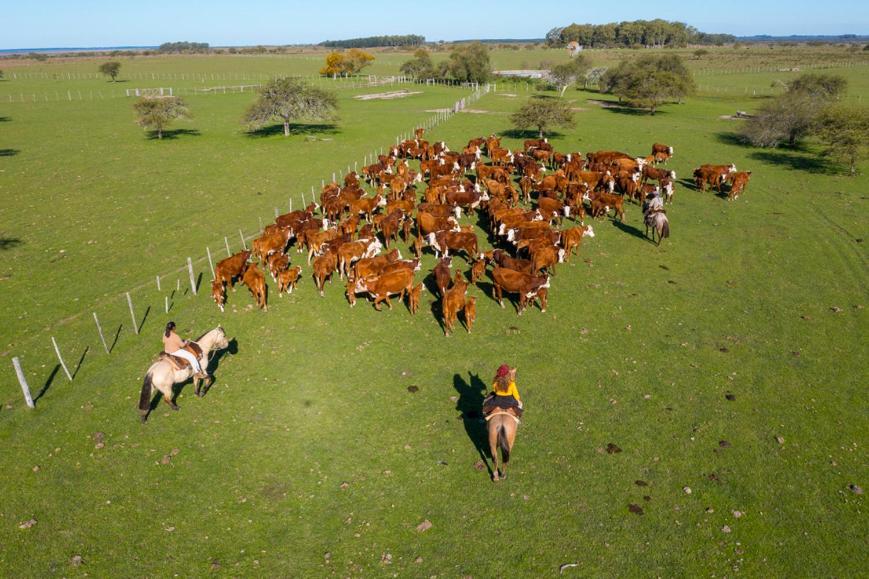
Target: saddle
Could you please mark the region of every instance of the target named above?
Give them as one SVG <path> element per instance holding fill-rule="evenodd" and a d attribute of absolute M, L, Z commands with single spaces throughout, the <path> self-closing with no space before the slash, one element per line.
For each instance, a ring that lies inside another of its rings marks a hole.
<path fill-rule="evenodd" d="M 165 352 L 161 352 L 158 359 L 164 359 L 170 362 L 176 371 L 179 371 L 191 368 L 191 365 L 189 361 L 183 358 L 171 355 Z M 191 341 L 183 349 L 194 355 L 198 359 L 202 356 L 202 348 L 196 343 Z"/>

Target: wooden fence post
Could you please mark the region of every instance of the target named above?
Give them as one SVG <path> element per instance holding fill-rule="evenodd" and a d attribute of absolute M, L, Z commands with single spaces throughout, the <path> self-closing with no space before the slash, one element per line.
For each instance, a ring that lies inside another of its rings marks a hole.
<path fill-rule="evenodd" d="M 137 321 L 135 315 L 130 293 L 126 291 L 126 296 L 130 312 L 133 325 L 133 329 L 136 335 L 140 334 L 139 333 Z"/>
<path fill-rule="evenodd" d="M 158 274 L 156 277 L 156 283 L 158 291 L 161 291 L 160 277 Z"/>
<path fill-rule="evenodd" d="M 169 309 L 169 300 L 168 296 L 164 296 L 164 305 L 165 313 L 167 313 L 168 315 Z"/>
<path fill-rule="evenodd" d="M 12 361 L 21 387 L 24 395 L 27 406 L 31 409 L 35 407 L 29 388 L 18 357 L 13 357 Z"/>
<path fill-rule="evenodd" d="M 105 350 L 107 354 L 110 354 L 110 351 L 108 347 L 99 321 L 96 312 L 93 312 L 93 317 L 97 327 L 100 339 Z"/>
<path fill-rule="evenodd" d="M 224 239 L 225 241 L 225 245 L 227 252 L 228 257 L 231 257 L 232 254 L 230 249 L 227 237 L 225 235 Z"/>
<path fill-rule="evenodd" d="M 51 339 L 53 346 L 60 364 L 68 378 L 71 382 L 73 380 L 72 376 L 69 371 L 63 359 L 58 345 L 54 337 L 52 335 Z"/>
<path fill-rule="evenodd" d="M 212 280 L 214 280 L 216 276 L 215 274 L 215 270 L 213 262 L 211 252 L 210 254 L 210 249 L 207 245 L 206 249 L 212 277 Z"/>
<path fill-rule="evenodd" d="M 241 229 L 239 229 L 239 233 L 241 240 L 243 249 L 246 250 L 247 250 L 247 248 L 244 236 Z"/>
<path fill-rule="evenodd" d="M 187 263 L 189 276 L 189 280 L 191 285 L 191 289 L 194 296 L 197 295 L 197 291 L 195 281 L 192 260 L 189 256 L 187 259 Z"/>

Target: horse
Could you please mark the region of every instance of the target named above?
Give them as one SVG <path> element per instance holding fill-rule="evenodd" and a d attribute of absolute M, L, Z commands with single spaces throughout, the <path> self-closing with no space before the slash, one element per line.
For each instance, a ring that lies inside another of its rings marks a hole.
<path fill-rule="evenodd" d="M 148 369 L 145 376 L 139 402 L 140 421 L 145 422 L 150 411 L 152 388 L 155 388 L 162 393 L 164 401 L 174 410 L 180 409 L 173 401 L 173 384 L 184 382 L 193 376 L 193 368 L 189 366 L 178 371 L 166 356 L 161 355 Z M 229 343 L 222 327 L 218 326 L 195 341 L 199 346 L 202 352 L 199 358 L 200 365 L 206 372 L 211 352 L 227 348 Z M 198 398 L 205 394 L 201 389 L 200 379 L 194 377 L 195 393 Z M 205 391 L 210 387 L 213 378 L 207 377 Z"/>
<path fill-rule="evenodd" d="M 644 220 L 646 228 L 645 232 L 646 238 L 648 235 L 650 226 L 652 229 L 652 241 L 655 242 L 655 235 L 657 232 L 657 245 L 660 245 L 662 239 L 669 237 L 670 233 L 669 222 L 666 214 L 662 211 L 655 211 L 647 214 Z"/>
<path fill-rule="evenodd" d="M 506 478 L 506 469 L 514 442 L 519 420 L 513 413 L 502 409 L 497 409 L 486 417 L 487 422 L 490 451 L 493 463 L 493 473 L 492 477 L 495 482 Z M 503 465 L 500 464 L 498 452 L 499 447 L 503 461 Z"/>

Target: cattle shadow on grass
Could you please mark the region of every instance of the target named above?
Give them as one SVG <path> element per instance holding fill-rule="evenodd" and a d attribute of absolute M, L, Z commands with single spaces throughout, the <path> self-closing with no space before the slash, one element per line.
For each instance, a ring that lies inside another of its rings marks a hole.
<path fill-rule="evenodd" d="M 10 250 L 21 245 L 22 241 L 17 238 L 0 238 L 0 251 Z"/>
<path fill-rule="evenodd" d="M 460 413 L 466 433 L 479 454 L 481 461 L 485 463 L 490 475 L 493 475 L 488 458 L 488 435 L 486 422 L 482 414 L 482 406 L 486 391 L 486 385 L 480 378 L 478 374 L 468 372 L 468 382 L 458 373 L 454 374 L 453 385 L 459 396 L 455 407 Z"/>
<path fill-rule="evenodd" d="M 0 157 L 8 157 L 15 156 L 19 154 L 20 150 L 16 149 L 8 148 L 3 148 L 1 149 L 0 150 Z"/>
<path fill-rule="evenodd" d="M 613 219 L 612 221 L 612 225 L 623 232 L 627 233 L 633 236 L 647 241 L 652 241 L 646 237 L 644 233 L 638 228 L 620 221 Z"/>
<path fill-rule="evenodd" d="M 290 123 L 289 127 L 291 136 L 296 135 L 337 134 L 340 132 L 337 125 L 333 123 L 315 123 L 311 124 L 303 123 Z M 267 137 L 284 134 L 283 124 L 275 124 L 247 131 L 246 135 L 251 138 L 260 137 Z"/>

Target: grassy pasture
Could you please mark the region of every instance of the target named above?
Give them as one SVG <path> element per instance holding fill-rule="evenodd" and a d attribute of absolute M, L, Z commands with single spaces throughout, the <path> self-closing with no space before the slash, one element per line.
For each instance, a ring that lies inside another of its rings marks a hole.
<path fill-rule="evenodd" d="M 674 235 L 659 248 L 643 240 L 639 210 L 628 206 L 626 224 L 597 221 L 596 234 L 552 280 L 549 311 L 518 316 L 489 299 L 487 283 L 472 289 L 480 310 L 474 333 L 443 338 L 427 293 L 420 314 L 348 307 L 337 281 L 317 298 L 308 273 L 293 297 L 270 296 L 270 312 L 252 311 L 246 289 L 231 294 L 223 316 L 205 295 L 174 294 L 171 316 L 188 336 L 223 322 L 238 348 L 220 359 L 214 389 L 201 401 L 185 386 L 175 414 L 158 407 L 144 428 L 135 419 L 138 388 L 166 320 L 161 307 L 174 276 L 157 292 L 152 275 L 170 271 L 242 226 L 247 233 L 309 187 L 466 93 L 458 88 L 423 87 L 424 93 L 403 100 L 359 102 L 348 97 L 371 89 L 341 89 L 341 120 L 307 135 L 250 137 L 237 124 L 251 94 L 190 97 L 194 119 L 176 127 L 197 132 L 159 143 L 147 140 L 133 123 L 129 100 L 0 105 L 0 148 L 18 151 L 0 158 L 1 237 L 21 240 L 1 252 L 0 321 L 6 370 L 0 373 L 0 437 L 4 449 L 0 483 L 0 575 L 9 576 L 82 575 L 281 575 L 554 576 L 560 563 L 577 562 L 565 575 L 646 575 L 855 576 L 866 567 L 864 497 L 848 490 L 849 483 L 866 487 L 866 252 L 866 176 L 846 179 L 807 150 L 760 151 L 733 144 L 734 122 L 718 118 L 761 103 L 743 92 L 702 95 L 651 117 L 597 107 L 598 94 L 575 91 L 578 127 L 550 139 L 560 151 L 620 148 L 644 154 L 654 140 L 675 146 L 673 166 L 681 179 L 702 162 L 732 162 L 755 173 L 746 194 L 734 203 L 678 185 L 670 217 Z M 506 360 L 519 367 L 519 386 L 528 407 L 507 480 L 494 487 L 475 466 L 483 426 L 471 416 L 496 366 Z M 431 132 L 456 148 L 470 137 L 509 130 L 508 115 L 526 96 L 501 90 Z M 151 70 L 246 70 L 269 58 L 151 60 Z M 32 412 L 25 408 L 8 361 L 20 355 L 35 390 L 48 386 Z M 89 348 L 72 385 L 55 370 L 48 334 L 57 336 L 71 365 Z M 140 317 L 151 306 L 140 337 L 133 336 L 121 291 L 142 284 L 133 294 Z M 111 340 L 122 323 L 112 356 L 102 353 L 89 315 L 96 308 Z M 719 77 L 740 90 L 749 81 L 771 83 L 773 72 Z M 853 94 L 868 81 L 856 66 L 844 70 Z M 285 58 L 287 71 L 312 66 Z M 422 534 L 414 529 L 425 519 L 434 526 Z M 105 447 L 95 448 L 96 432 L 104 433 Z M 507 62 L 516 50 L 494 55 Z M 607 454 L 608 442 L 624 452 Z"/>

